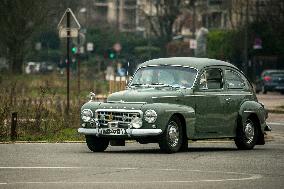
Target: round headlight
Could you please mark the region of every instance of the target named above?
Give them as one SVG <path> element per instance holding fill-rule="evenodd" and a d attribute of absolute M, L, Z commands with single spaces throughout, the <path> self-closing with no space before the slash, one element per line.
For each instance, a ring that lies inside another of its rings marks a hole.
<path fill-rule="evenodd" d="M 150 123 L 154 123 L 156 121 L 157 117 L 157 113 L 153 110 L 147 110 L 144 115 L 145 118 L 144 118 L 146 122 Z"/>
<path fill-rule="evenodd" d="M 132 117 L 131 124 L 130 122 L 131 127 L 138 129 L 138 128 L 142 127 L 142 119 L 138 117 L 134 117 L 133 119 Z"/>
<path fill-rule="evenodd" d="M 82 109 L 81 116 L 82 120 L 85 122 L 89 122 L 91 119 L 93 115 L 93 112 L 89 109 L 84 109 L 83 111 Z"/>

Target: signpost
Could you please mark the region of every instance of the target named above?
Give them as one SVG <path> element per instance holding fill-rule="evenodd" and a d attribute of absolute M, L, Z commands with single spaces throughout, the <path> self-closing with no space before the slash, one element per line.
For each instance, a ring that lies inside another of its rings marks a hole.
<path fill-rule="evenodd" d="M 67 64 L 66 68 L 67 78 L 67 102 L 66 113 L 69 114 L 70 102 L 69 93 L 69 89 L 70 67 L 70 53 L 69 55 L 70 49 L 70 38 L 78 37 L 79 30 L 81 27 L 74 14 L 70 8 L 67 8 L 60 21 L 58 25 L 59 33 L 59 37 L 62 38 L 67 38 L 67 49 L 66 47 L 67 53 Z"/>

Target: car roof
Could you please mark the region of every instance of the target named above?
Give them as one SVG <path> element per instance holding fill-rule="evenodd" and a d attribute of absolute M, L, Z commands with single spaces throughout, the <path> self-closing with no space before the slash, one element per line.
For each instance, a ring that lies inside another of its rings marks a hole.
<path fill-rule="evenodd" d="M 263 73 L 275 73 L 275 72 L 279 73 L 279 72 L 283 73 L 284 71 L 284 70 L 276 70 L 270 69 L 272 70 L 264 70 Z"/>
<path fill-rule="evenodd" d="M 139 66 L 139 67 L 155 65 L 177 65 L 193 67 L 199 70 L 200 70 L 203 68 L 210 66 L 226 66 L 231 67 L 237 69 L 235 66 L 227 62 L 222 61 L 214 59 L 205 58 L 187 57 L 173 57 L 169 58 L 162 58 L 150 60 L 143 63 Z"/>

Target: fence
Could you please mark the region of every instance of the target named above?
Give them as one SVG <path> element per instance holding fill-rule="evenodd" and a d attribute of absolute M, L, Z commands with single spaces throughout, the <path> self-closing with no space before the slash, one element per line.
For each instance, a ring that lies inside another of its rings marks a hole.
<path fill-rule="evenodd" d="M 37 140 L 41 140 L 48 136 L 51 138 L 57 134 L 63 132 L 67 129 L 76 129 L 80 124 L 80 109 L 83 104 L 89 100 L 84 97 L 80 98 L 74 98 L 70 99 L 70 111 L 68 116 L 66 113 L 66 106 L 67 102 L 64 95 L 58 93 L 58 89 L 62 89 L 62 86 L 55 87 L 53 83 L 50 82 L 46 83 L 39 83 L 37 87 L 30 84 L 15 83 L 12 85 L 6 82 L 1 85 L 2 90 L 0 93 L 0 141 L 5 141 L 10 139 L 10 134 L 13 134 L 12 140 Z M 112 93 L 118 91 L 125 90 L 128 77 L 116 77 L 112 76 L 108 82 L 105 92 Z M 11 131 L 12 119 L 12 113 L 17 111 L 17 120 L 18 124 L 17 129 L 13 128 Z M 107 98 L 107 94 L 102 95 L 96 95 L 95 101 L 105 102 Z M 36 95 L 30 91 L 35 91 L 38 93 L 36 97 L 32 97 Z M 92 90 L 91 85 L 89 88 L 83 90 Z M 18 132 L 15 134 L 15 129 Z M 62 136 L 66 136 L 64 133 Z M 70 135 L 74 137 L 74 134 Z"/>
<path fill-rule="evenodd" d="M 110 76 L 109 81 L 109 92 L 110 94 L 114 92 L 125 90 L 126 88 L 127 81 L 130 79 L 126 77 L 112 76 L 114 75 Z"/>

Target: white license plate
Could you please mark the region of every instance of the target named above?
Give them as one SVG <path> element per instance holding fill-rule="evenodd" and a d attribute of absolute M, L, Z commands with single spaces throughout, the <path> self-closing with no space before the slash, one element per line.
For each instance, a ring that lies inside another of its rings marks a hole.
<path fill-rule="evenodd" d="M 106 128 L 102 129 L 100 133 L 104 135 L 125 135 L 127 134 L 126 129 L 120 128 Z"/>

